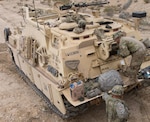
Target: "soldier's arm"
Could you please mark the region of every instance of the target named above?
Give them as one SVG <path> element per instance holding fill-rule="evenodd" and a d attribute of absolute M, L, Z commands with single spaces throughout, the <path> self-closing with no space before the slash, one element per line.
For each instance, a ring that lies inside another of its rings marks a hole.
<path fill-rule="evenodd" d="M 129 115 L 129 111 L 127 107 L 127 106 L 120 102 L 117 102 L 116 105 L 116 110 L 117 114 L 120 119 L 128 119 Z"/>
<path fill-rule="evenodd" d="M 110 99 L 110 95 L 107 94 L 109 93 L 104 92 L 102 95 L 102 99 L 106 101 L 108 101 Z"/>
<path fill-rule="evenodd" d="M 130 55 L 130 51 L 129 51 L 127 46 L 126 43 L 127 42 L 121 42 L 119 45 L 119 55 L 123 57 L 126 57 Z"/>

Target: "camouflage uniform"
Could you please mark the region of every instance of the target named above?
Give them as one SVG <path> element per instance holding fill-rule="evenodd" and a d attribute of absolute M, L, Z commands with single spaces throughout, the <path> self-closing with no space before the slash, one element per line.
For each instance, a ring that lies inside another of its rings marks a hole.
<path fill-rule="evenodd" d="M 124 101 L 118 98 L 115 98 L 110 95 L 109 95 L 106 93 L 105 92 L 102 96 L 102 97 L 105 101 L 106 105 L 106 110 L 108 122 L 127 122 L 127 120 L 129 117 L 129 111 L 127 106 Z M 119 89 L 123 87 L 119 85 L 117 85 L 112 88 L 117 90 L 116 91 L 118 92 L 114 93 L 114 95 L 117 95 L 119 92 L 119 95 L 122 95 L 123 93 L 120 94 L 119 91 L 120 93 Z M 112 90 L 112 94 L 113 96 L 113 91 Z"/>
<path fill-rule="evenodd" d="M 83 15 L 75 14 L 70 14 L 62 21 L 66 22 L 71 23 L 69 22 L 74 22 L 79 23 L 80 20 L 85 21 L 85 19 Z"/>
<path fill-rule="evenodd" d="M 73 29 L 73 33 L 74 32 L 78 34 L 82 33 L 83 32 L 84 32 L 86 25 L 86 21 L 84 17 L 84 16 L 77 14 L 71 14 L 73 15 L 68 15 L 65 20 L 62 21 L 69 23 L 76 22 L 78 25 L 78 27 L 76 27 Z"/>
<path fill-rule="evenodd" d="M 128 76 L 134 79 L 133 80 L 137 79 L 136 78 L 136 76 L 144 59 L 145 55 L 146 49 L 142 42 L 138 41 L 135 39 L 131 37 L 123 37 L 120 39 L 119 48 L 119 54 L 123 57 L 125 57 L 131 54 L 132 55 L 131 64 L 130 62 L 130 67 L 128 67 L 125 73 Z"/>
<path fill-rule="evenodd" d="M 96 29 L 95 28 L 94 33 L 97 37 L 98 41 L 103 41 L 101 40 L 105 37 L 104 33 L 104 30 L 102 29 Z"/>

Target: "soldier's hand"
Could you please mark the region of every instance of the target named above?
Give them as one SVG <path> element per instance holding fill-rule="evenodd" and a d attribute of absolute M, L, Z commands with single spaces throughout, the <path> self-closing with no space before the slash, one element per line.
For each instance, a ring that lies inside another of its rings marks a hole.
<path fill-rule="evenodd" d="M 107 99 L 109 95 L 105 92 L 103 92 L 102 95 L 102 99 L 105 100 Z"/>
<path fill-rule="evenodd" d="M 107 95 L 108 95 L 105 91 L 104 93 L 103 91 L 102 96 Z"/>

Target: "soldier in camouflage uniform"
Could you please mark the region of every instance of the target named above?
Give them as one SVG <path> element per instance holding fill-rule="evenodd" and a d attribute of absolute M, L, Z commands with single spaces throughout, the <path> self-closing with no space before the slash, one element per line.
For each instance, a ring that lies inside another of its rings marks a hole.
<path fill-rule="evenodd" d="M 78 26 L 73 29 L 73 33 L 74 32 L 78 34 L 82 33 L 83 32 L 84 32 L 86 25 L 86 21 L 83 15 L 80 15 L 76 13 L 77 14 L 72 14 L 67 16 L 66 19 L 63 20 L 63 22 L 71 23 L 74 22 L 78 24 Z"/>
<path fill-rule="evenodd" d="M 105 100 L 106 106 L 106 110 L 108 122 L 127 122 L 127 121 L 129 117 L 129 111 L 127 106 L 125 102 L 122 100 L 124 91 L 122 85 L 116 85 L 112 88 L 112 92 L 111 95 L 106 94 L 108 93 L 103 93 L 102 96 L 103 100 Z"/>
<path fill-rule="evenodd" d="M 80 19 L 79 21 L 78 19 L 77 25 L 78 23 L 78 27 L 74 28 L 73 31 L 74 32 L 78 34 L 84 32 L 86 25 L 86 21 L 82 19 Z"/>
<path fill-rule="evenodd" d="M 119 55 L 121 55 L 123 57 L 127 57 L 128 55 L 132 55 L 132 57 L 131 62 L 129 68 L 128 66 L 124 72 L 124 75 L 128 77 L 130 77 L 130 83 L 132 83 L 136 82 L 137 78 L 137 75 L 141 65 L 144 59 L 146 51 L 146 49 L 143 43 L 139 41 L 132 37 L 123 37 L 125 34 L 122 32 L 120 31 L 116 33 L 113 36 L 114 40 L 119 44 Z"/>

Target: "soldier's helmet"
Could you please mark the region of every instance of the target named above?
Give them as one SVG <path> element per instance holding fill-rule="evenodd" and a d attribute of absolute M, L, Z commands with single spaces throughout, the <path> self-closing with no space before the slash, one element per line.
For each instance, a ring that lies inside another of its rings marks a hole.
<path fill-rule="evenodd" d="M 113 38 L 114 40 L 127 34 L 124 33 L 126 32 L 119 31 L 113 34 Z"/>
<path fill-rule="evenodd" d="M 122 85 L 115 85 L 112 89 L 112 95 L 115 95 L 120 96 L 124 94 L 124 89 Z"/>
<path fill-rule="evenodd" d="M 86 25 L 86 21 L 82 19 L 80 20 L 79 20 L 78 24 L 79 28 L 85 29 Z"/>

